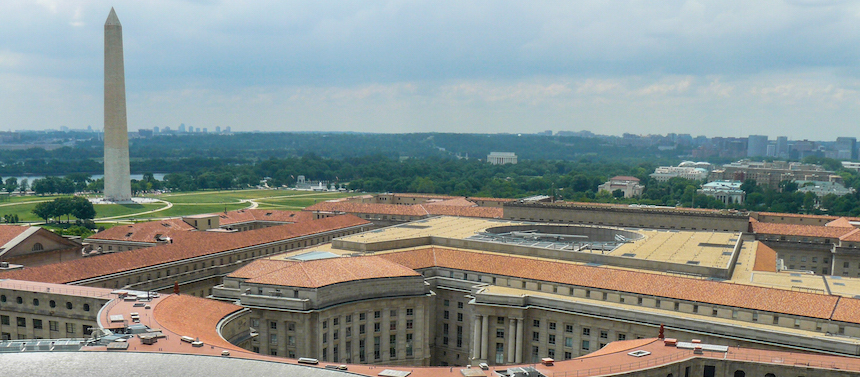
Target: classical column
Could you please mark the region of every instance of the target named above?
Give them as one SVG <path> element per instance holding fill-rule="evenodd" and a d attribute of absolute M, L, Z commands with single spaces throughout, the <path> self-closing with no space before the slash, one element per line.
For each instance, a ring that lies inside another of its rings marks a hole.
<path fill-rule="evenodd" d="M 516 364 L 522 363 L 523 345 L 523 324 L 524 318 L 517 318 L 516 339 L 515 362 Z"/>
<path fill-rule="evenodd" d="M 488 360 L 488 348 L 489 338 L 488 336 L 489 316 L 483 316 L 482 326 L 481 331 L 481 359 L 485 361 Z"/>
<path fill-rule="evenodd" d="M 515 347 L 515 341 L 516 327 L 517 319 L 513 318 L 509 318 L 509 325 L 507 337 L 507 358 L 506 362 L 509 364 L 514 363 Z"/>
<path fill-rule="evenodd" d="M 481 316 L 476 314 L 474 317 L 473 326 L 473 334 L 472 359 L 476 360 L 480 358 L 481 341 Z"/>

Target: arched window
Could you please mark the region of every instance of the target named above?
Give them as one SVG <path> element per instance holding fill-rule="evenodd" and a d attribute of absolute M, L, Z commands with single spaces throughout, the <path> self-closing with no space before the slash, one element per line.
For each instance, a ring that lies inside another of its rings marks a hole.
<path fill-rule="evenodd" d="M 734 373 L 734 377 L 745 377 L 745 372 L 741 370 L 736 370 Z"/>
<path fill-rule="evenodd" d="M 42 251 L 43 249 L 43 245 L 40 243 L 35 243 L 32 247 L 32 251 Z"/>
<path fill-rule="evenodd" d="M 23 304 L 23 300 L 22 297 L 18 296 L 16 299 L 16 302 L 19 304 Z"/>
<path fill-rule="evenodd" d="M 54 300 L 50 300 L 49 302 L 49 306 L 52 308 L 55 308 L 56 306 L 56 302 Z"/>
<path fill-rule="evenodd" d="M 74 307 L 73 306 L 71 302 L 67 302 L 66 304 L 66 308 L 70 310 Z"/>
<path fill-rule="evenodd" d="M 6 296 L 4 295 L 0 295 L 0 302 L 6 302 L 7 300 Z"/>
<path fill-rule="evenodd" d="M 33 301 L 33 305 L 35 306 L 39 306 L 40 303 L 38 299 L 36 298 L 34 298 Z"/>
<path fill-rule="evenodd" d="M 84 304 L 83 307 L 84 311 L 90 311 L 90 305 L 88 304 Z M 742 375 L 741 377 L 743 377 Z"/>

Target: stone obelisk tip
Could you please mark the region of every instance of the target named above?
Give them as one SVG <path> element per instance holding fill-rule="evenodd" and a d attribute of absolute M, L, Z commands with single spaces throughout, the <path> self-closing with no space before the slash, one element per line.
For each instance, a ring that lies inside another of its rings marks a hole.
<path fill-rule="evenodd" d="M 121 24 L 119 20 L 113 7 L 112 7 L 110 11 L 109 15 L 106 21 L 105 26 L 111 26 L 115 25 L 117 26 L 121 26 Z"/>

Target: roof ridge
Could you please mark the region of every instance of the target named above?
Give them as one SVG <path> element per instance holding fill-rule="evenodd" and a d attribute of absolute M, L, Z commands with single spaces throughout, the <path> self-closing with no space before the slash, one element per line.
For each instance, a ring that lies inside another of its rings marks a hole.
<path fill-rule="evenodd" d="M 835 304 L 834 303 L 833 308 L 828 318 L 831 321 L 834 315 L 834 314 L 839 306 L 840 300 L 841 302 L 842 296 L 837 296 L 837 300 Z"/>

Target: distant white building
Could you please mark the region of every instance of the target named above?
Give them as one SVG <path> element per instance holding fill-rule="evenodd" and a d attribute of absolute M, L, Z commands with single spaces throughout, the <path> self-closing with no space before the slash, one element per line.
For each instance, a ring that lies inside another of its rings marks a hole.
<path fill-rule="evenodd" d="M 598 191 L 607 191 L 611 193 L 617 190 L 621 190 L 624 194 L 624 198 L 629 198 L 641 195 L 645 187 L 639 184 L 640 180 L 638 178 L 629 176 L 614 176 L 608 181 L 598 187 Z"/>
<path fill-rule="evenodd" d="M 487 162 L 495 165 L 506 164 L 517 164 L 517 157 L 515 153 L 511 152 L 491 152 L 487 157 Z"/>
<path fill-rule="evenodd" d="M 721 201 L 726 205 L 735 204 L 743 204 L 745 197 L 745 192 L 740 189 L 742 182 L 738 181 L 715 181 L 704 184 L 701 189 L 697 190 L 698 193 L 713 197 Z"/>
<path fill-rule="evenodd" d="M 709 174 L 710 163 L 695 163 L 690 161 L 686 161 L 677 166 L 665 166 L 657 167 L 650 177 L 660 182 L 664 182 L 675 177 L 679 177 L 691 180 L 706 180 Z"/>
<path fill-rule="evenodd" d="M 817 196 L 820 197 L 830 194 L 834 194 L 838 196 L 841 196 L 854 193 L 856 191 L 852 188 L 846 188 L 842 183 L 822 181 L 809 181 L 799 180 L 794 182 L 798 185 L 798 192 L 806 193 L 807 192 L 811 192 Z"/>

